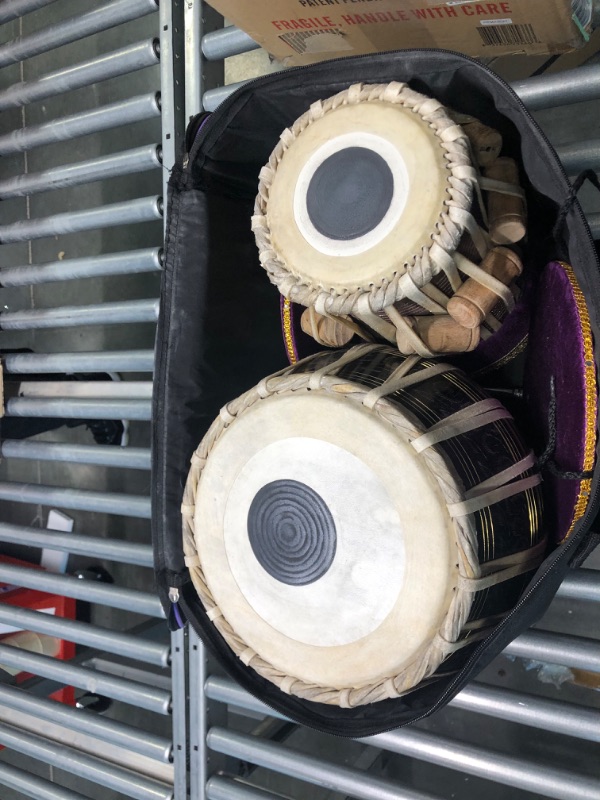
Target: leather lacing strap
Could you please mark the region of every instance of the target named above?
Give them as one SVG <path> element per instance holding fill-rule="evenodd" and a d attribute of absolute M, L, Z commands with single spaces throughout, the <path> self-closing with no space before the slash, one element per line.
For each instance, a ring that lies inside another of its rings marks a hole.
<path fill-rule="evenodd" d="M 454 437 L 504 418 L 510 418 L 510 414 L 497 399 L 487 399 L 478 402 L 447 417 L 435 424 L 425 433 L 411 442 L 412 447 L 419 453 L 431 446 Z"/>
<path fill-rule="evenodd" d="M 501 299 L 508 310 L 511 311 L 515 308 L 515 298 L 510 288 L 494 277 L 483 270 L 461 254 L 457 253 L 455 257 L 459 269 L 465 274 L 484 286 L 489 289 Z"/>

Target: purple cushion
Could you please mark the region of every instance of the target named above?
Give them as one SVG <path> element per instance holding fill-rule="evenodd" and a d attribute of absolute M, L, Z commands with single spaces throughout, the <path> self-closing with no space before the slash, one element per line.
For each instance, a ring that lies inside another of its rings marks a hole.
<path fill-rule="evenodd" d="M 586 305 L 572 269 L 566 264 L 551 261 L 544 269 L 537 288 L 525 375 L 525 398 L 528 406 L 532 430 L 541 453 L 549 439 L 549 412 L 551 393 L 551 379 L 554 379 L 556 403 L 556 443 L 552 458 L 559 471 L 583 472 L 593 468 L 595 457 L 597 402 L 597 384 L 592 344 L 592 337 Z M 549 531 L 557 543 L 568 537 L 575 523 L 583 514 L 588 503 L 591 481 L 555 476 L 546 467 L 544 471 L 545 515 Z"/>

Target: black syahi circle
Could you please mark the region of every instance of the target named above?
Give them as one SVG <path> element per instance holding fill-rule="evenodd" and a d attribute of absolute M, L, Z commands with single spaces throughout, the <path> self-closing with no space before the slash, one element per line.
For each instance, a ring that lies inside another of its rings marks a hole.
<path fill-rule="evenodd" d="M 315 582 L 329 570 L 335 555 L 337 538 L 334 520 L 328 507 L 320 495 L 307 485 L 294 480 L 277 480 L 263 486 L 256 494 L 248 510 L 247 527 L 250 544 L 255 556 L 263 568 L 275 579 L 288 585 L 299 586 Z"/>
<path fill-rule="evenodd" d="M 375 228 L 382 221 L 390 206 L 394 191 L 393 175 L 386 161 L 373 150 L 363 147 L 347 147 L 326 158 L 316 170 L 309 183 L 306 198 L 307 213 L 314 228 L 325 237 L 335 240 L 350 240 L 363 236 Z"/>

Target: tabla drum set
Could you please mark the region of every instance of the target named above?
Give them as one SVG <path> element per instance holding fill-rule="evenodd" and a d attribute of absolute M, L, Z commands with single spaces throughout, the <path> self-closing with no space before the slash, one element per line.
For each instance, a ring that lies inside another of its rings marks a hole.
<path fill-rule="evenodd" d="M 517 162 L 502 154 L 502 136 L 490 127 L 400 83 L 355 86 L 314 104 L 284 132 L 261 172 L 252 224 L 262 267 L 284 297 L 305 307 L 301 326 L 323 350 L 278 372 L 223 407 L 195 452 L 182 502 L 185 561 L 207 616 L 236 656 L 283 692 L 312 701 L 349 708 L 400 696 L 461 668 L 472 645 L 485 637 L 511 609 L 545 553 L 539 471 L 533 454 L 506 408 L 453 363 L 452 355 L 471 351 L 498 331 L 517 301 L 523 264 L 519 244 L 526 235 L 526 205 Z"/>

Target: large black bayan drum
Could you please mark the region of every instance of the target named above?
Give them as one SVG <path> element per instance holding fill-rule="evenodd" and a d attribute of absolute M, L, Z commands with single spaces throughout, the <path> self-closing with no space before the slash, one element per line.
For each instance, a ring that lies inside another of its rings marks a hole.
<path fill-rule="evenodd" d="M 472 644 L 484 638 L 512 607 L 544 555 L 545 543 L 541 529 L 540 479 L 532 452 L 524 444 L 508 411 L 452 365 L 405 356 L 386 346 L 361 345 L 346 352 L 337 351 L 316 355 L 261 381 L 257 386 L 224 407 L 194 454 L 183 500 L 185 560 L 208 618 L 240 660 L 289 695 L 348 708 L 397 697 L 464 666 Z"/>

